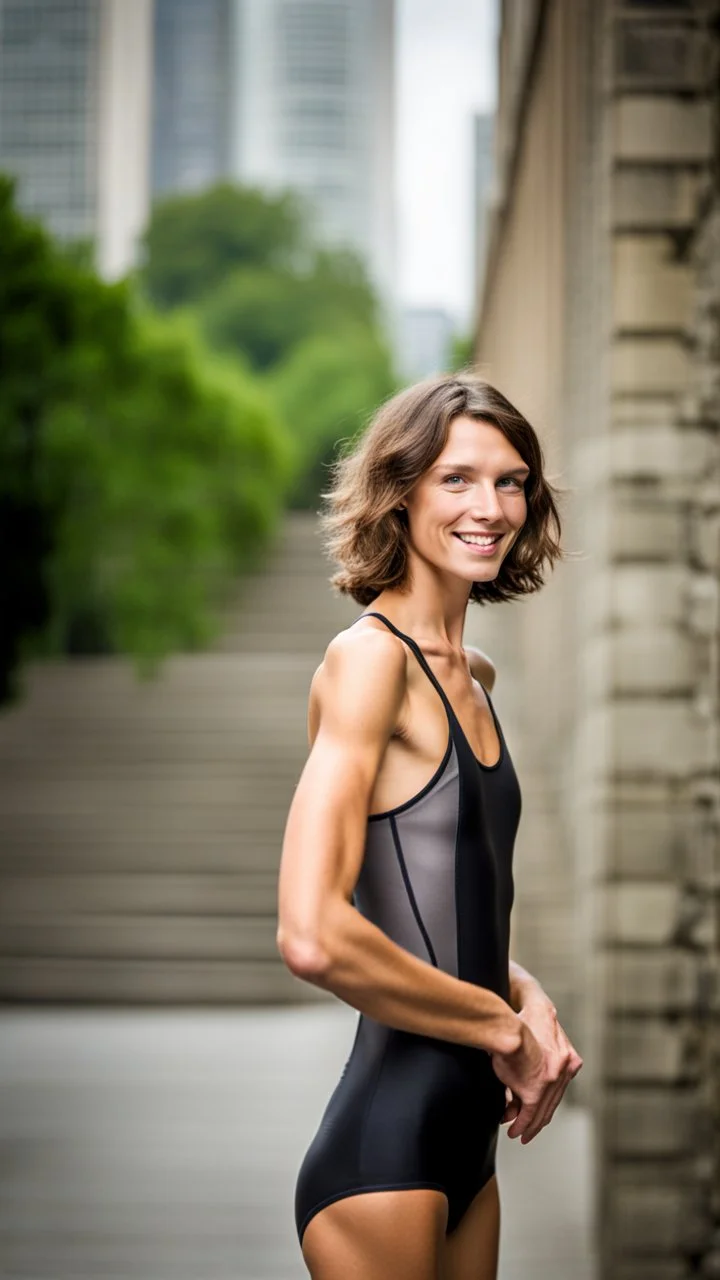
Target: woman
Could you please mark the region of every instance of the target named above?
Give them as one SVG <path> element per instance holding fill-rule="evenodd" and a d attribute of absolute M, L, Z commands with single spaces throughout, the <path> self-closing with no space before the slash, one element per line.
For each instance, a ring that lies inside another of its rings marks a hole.
<path fill-rule="evenodd" d="M 331 641 L 311 684 L 308 723 L 311 749 L 288 815 L 280 872 L 278 948 L 290 971 L 330 991 L 360 1011 L 354 1046 L 300 1171 L 296 1194 L 297 1226 L 304 1258 L 313 1280 L 495 1280 L 500 1211 L 494 1162 L 499 1124 L 526 1144 L 547 1124 L 582 1061 L 558 1023 L 555 1008 L 536 980 L 509 957 L 509 919 L 513 896 L 512 850 L 521 808 L 518 783 L 490 697 L 495 668 L 483 653 L 461 646 L 467 603 L 508 600 L 540 588 L 544 569 L 560 557 L 558 516 L 536 434 L 500 392 L 471 374 L 439 377 L 411 387 L 384 404 L 354 451 L 339 462 L 326 520 L 330 550 L 340 567 L 332 582 L 368 609 Z"/>

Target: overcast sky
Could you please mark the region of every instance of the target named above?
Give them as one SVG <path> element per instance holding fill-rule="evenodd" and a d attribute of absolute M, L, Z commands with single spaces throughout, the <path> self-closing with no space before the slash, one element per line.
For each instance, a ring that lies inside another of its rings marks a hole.
<path fill-rule="evenodd" d="M 494 109 L 496 94 L 496 0 L 397 0 L 397 227 L 399 262 L 398 290 L 401 305 L 439 306 L 451 312 L 461 325 L 468 324 L 472 310 L 473 227 L 473 172 L 472 113 Z"/>

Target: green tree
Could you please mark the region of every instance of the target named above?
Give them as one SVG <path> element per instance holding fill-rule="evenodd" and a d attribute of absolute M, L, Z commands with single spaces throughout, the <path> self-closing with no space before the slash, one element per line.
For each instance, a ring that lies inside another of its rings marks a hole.
<path fill-rule="evenodd" d="M 0 531 L 5 549 L 0 646 L 0 702 L 13 695 L 15 670 L 27 652 L 117 651 L 132 654 L 148 668 L 169 650 L 201 644 L 212 631 L 215 608 L 231 581 L 261 546 L 279 511 L 292 471 L 294 451 L 266 392 L 249 373 L 207 354 L 187 317 L 162 319 L 138 312 L 128 285 L 106 285 L 57 249 L 43 231 L 17 213 L 10 182 L 0 179 L 0 356 L 4 373 L 0 388 Z"/>
<path fill-rule="evenodd" d="M 315 504 L 318 490 L 327 476 L 326 464 L 337 435 L 356 428 L 396 384 L 382 328 L 379 301 L 360 257 L 352 250 L 315 244 L 301 202 L 223 185 L 196 196 L 177 198 L 155 207 L 145 239 L 146 257 L 140 275 L 146 294 L 162 307 L 192 309 L 208 345 L 262 374 L 296 444 L 304 479 L 297 481 L 291 501 Z"/>
<path fill-rule="evenodd" d="M 213 613 L 232 579 L 248 565 L 276 520 L 290 473 L 291 450 L 266 396 L 247 376 L 205 353 L 186 321 L 170 323 L 148 316 L 136 318 L 119 362 L 116 351 L 103 353 L 90 369 L 81 350 L 78 375 L 51 407 L 47 415 L 45 491 L 62 513 L 56 550 L 50 559 L 47 573 L 54 604 L 51 635 L 53 649 L 87 650 L 95 644 L 152 662 L 173 649 L 198 647 L 214 634 Z"/>
<path fill-rule="evenodd" d="M 325 250 L 313 255 L 309 270 L 301 273 L 258 267 L 242 267 L 229 274 L 225 281 L 209 294 L 199 311 L 200 324 L 210 345 L 232 354 L 246 357 L 254 368 L 265 371 L 287 356 L 297 344 L 313 335 L 332 334 L 349 325 L 364 325 L 368 330 L 377 331 L 377 302 L 362 266 L 354 256 L 344 251 Z"/>
<path fill-rule="evenodd" d="M 303 308 L 304 282 L 295 275 L 262 267 L 237 268 L 210 294 L 199 312 L 199 321 L 207 341 L 212 346 L 227 353 L 247 359 L 252 367 L 263 371 L 274 364 L 307 333 L 308 319 Z"/>
<path fill-rule="evenodd" d="M 140 276 L 149 299 L 159 309 L 169 309 L 197 302 L 223 283 L 229 273 L 239 267 L 265 267 L 271 270 L 289 269 L 301 263 L 307 250 L 307 239 L 302 207 L 298 198 L 288 192 L 273 195 L 254 189 L 223 183 L 197 194 L 170 197 L 155 204 L 143 241 L 144 261 Z"/>
<path fill-rule="evenodd" d="M 388 350 L 378 334 L 363 325 L 349 326 L 333 335 L 314 335 L 296 347 L 284 363 L 274 373 L 271 384 L 279 410 L 294 432 L 302 457 L 290 499 L 292 506 L 316 508 L 330 477 L 329 467 L 342 445 L 362 430 L 379 404 L 398 388 Z"/>

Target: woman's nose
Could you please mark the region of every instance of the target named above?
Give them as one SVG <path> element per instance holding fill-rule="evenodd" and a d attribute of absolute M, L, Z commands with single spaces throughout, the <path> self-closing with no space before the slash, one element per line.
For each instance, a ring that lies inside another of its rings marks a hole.
<path fill-rule="evenodd" d="M 502 515 L 502 509 L 496 489 L 492 483 L 485 486 L 476 486 L 470 511 L 471 516 L 478 519 L 493 520 Z"/>

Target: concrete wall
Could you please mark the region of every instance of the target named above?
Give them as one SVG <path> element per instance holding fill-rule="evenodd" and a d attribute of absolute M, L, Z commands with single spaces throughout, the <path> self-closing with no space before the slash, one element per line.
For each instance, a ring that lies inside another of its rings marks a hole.
<path fill-rule="evenodd" d="M 594 1104 L 597 1126 L 597 1222 L 604 1280 L 657 1280 L 720 1273 L 717 1134 L 718 896 L 718 573 L 720 313 L 716 136 L 718 44 L 709 20 L 712 4 L 677 11 L 554 0 L 541 7 L 531 55 L 519 63 L 515 84 L 502 83 L 506 167 L 490 250 L 477 351 L 480 365 L 543 431 L 550 458 L 572 490 L 567 506 L 567 544 L 581 553 L 532 604 L 507 614 L 508 643 L 523 653 L 519 727 L 524 756 L 543 781 L 544 805 L 526 811 L 523 851 L 528 874 L 518 904 L 518 953 L 528 966 L 555 980 L 560 953 L 567 978 L 557 989 L 586 1060 L 578 1090 Z M 523 5 L 505 0 L 504 19 Z"/>

